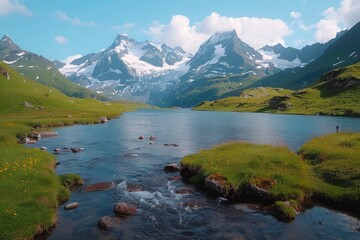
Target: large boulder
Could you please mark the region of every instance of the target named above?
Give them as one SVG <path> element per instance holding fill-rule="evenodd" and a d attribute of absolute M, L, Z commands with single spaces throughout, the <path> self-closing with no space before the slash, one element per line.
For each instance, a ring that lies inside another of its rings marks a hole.
<path fill-rule="evenodd" d="M 120 216 L 123 217 L 127 217 L 132 216 L 136 214 L 137 209 L 135 205 L 122 202 L 119 202 L 115 204 L 114 208 L 114 212 Z"/>
<path fill-rule="evenodd" d="M 120 224 L 121 220 L 121 219 L 114 217 L 107 216 L 102 216 L 98 222 L 98 226 L 100 229 L 104 229 L 107 230 L 111 228 L 115 227 Z"/>
<path fill-rule="evenodd" d="M 214 173 L 205 178 L 204 185 L 205 190 L 211 194 L 212 195 L 222 197 L 228 197 L 231 193 L 232 195 L 232 189 L 230 185 L 228 184 L 227 179 L 227 178 L 218 173 Z"/>

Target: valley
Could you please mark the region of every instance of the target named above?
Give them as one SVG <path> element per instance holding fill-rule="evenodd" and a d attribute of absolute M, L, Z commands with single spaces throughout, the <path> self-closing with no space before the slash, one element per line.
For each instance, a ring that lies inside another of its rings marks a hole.
<path fill-rule="evenodd" d="M 65 2 L 57 0 L 45 3 L 34 1 L 0 0 L 0 78 L 0 240 L 127 239 L 359 239 L 360 225 L 360 134 L 360 2 L 355 0 L 309 1 L 255 1 L 243 2 L 232 0 L 225 2 L 200 0 L 160 1 Z"/>

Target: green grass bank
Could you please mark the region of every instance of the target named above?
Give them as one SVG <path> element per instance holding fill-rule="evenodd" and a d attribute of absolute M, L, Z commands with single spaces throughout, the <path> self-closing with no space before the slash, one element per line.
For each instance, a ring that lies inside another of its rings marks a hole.
<path fill-rule="evenodd" d="M 338 133 L 315 138 L 304 144 L 297 155 L 286 147 L 279 147 L 267 145 L 260 145 L 244 142 L 228 143 L 187 156 L 181 160 L 181 174 L 184 180 L 201 188 L 211 194 L 226 197 L 235 202 L 256 202 L 262 205 L 271 206 L 277 213 L 282 212 L 280 219 L 292 219 L 303 206 L 317 202 L 331 206 L 339 210 L 346 210 L 355 215 L 359 215 L 360 211 L 358 204 L 360 200 L 360 133 Z"/>
<path fill-rule="evenodd" d="M 93 99 L 81 99 L 66 96 L 55 89 L 25 78 L 0 61 L 0 196 L 0 239 L 31 239 L 38 234 L 51 228 L 56 223 L 57 215 L 57 207 L 60 201 L 65 199 L 68 192 L 60 182 L 55 170 L 56 159 L 51 153 L 35 149 L 28 148 L 16 142 L 18 137 L 24 137 L 33 130 L 76 124 L 87 124 L 98 123 L 99 117 L 104 116 L 111 118 L 117 117 L 124 112 L 146 107 L 145 105 L 129 102 L 121 102 L 115 103 L 103 102 Z"/>

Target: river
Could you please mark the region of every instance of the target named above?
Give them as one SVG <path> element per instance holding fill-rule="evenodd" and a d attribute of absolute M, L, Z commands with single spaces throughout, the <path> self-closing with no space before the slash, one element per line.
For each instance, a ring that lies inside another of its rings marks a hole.
<path fill-rule="evenodd" d="M 105 191 L 87 192 L 80 188 L 72 192 L 70 202 L 79 202 L 79 208 L 65 212 L 62 205 L 59 209 L 58 225 L 47 239 L 215 239 L 360 239 L 360 220 L 345 214 L 318 205 L 298 215 L 292 223 L 282 223 L 265 212 L 246 204 L 228 204 L 218 199 L 210 198 L 196 190 L 193 194 L 175 194 L 175 189 L 186 185 L 180 181 L 170 181 L 168 178 L 179 174 L 164 172 L 163 167 L 169 163 L 179 163 L 184 156 L 225 142 L 238 140 L 277 145 L 285 145 L 295 151 L 310 138 L 317 136 L 335 132 L 336 126 L 340 126 L 340 131 L 360 131 L 360 119 L 339 117 L 284 115 L 278 115 L 257 113 L 201 112 L 184 110 L 143 110 L 123 114 L 120 118 L 98 125 L 81 125 L 55 129 L 60 134 L 56 137 L 41 139 L 35 147 L 46 146 L 50 150 L 59 147 L 84 147 L 85 151 L 74 153 L 62 153 L 56 156 L 60 164 L 56 169 L 57 174 L 70 173 L 80 174 L 85 181 L 85 186 L 98 182 L 111 181 L 115 183 L 114 188 Z M 113 208 L 115 203 L 120 201 L 136 204 L 138 208 L 137 214 L 123 221 L 115 228 L 108 231 L 100 230 L 97 226 L 98 220 L 105 215 L 114 216 Z M 120 187 L 127 183 L 141 186 L 142 190 L 138 192 L 128 192 Z M 200 206 L 191 208 L 185 205 L 189 202 L 201 202 Z M 150 135 L 158 137 L 150 145 Z M 167 143 L 179 145 L 177 147 L 163 145 Z M 141 135 L 145 136 L 144 140 L 137 139 Z"/>

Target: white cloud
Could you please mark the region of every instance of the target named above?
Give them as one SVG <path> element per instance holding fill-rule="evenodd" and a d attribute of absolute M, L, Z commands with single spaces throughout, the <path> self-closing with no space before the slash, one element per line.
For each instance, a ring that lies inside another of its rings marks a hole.
<path fill-rule="evenodd" d="M 349 28 L 353 27 L 356 23 L 360 21 L 360 0 L 342 0 L 338 8 L 331 7 L 325 10 L 323 13 L 324 18 L 319 21 L 316 25 L 315 39 L 320 42 L 326 42 L 331 39 L 335 37 L 337 32 L 344 28 Z"/>
<path fill-rule="evenodd" d="M 301 17 L 301 13 L 300 12 L 292 11 L 290 14 L 291 17 L 295 19 L 295 20 L 300 18 Z"/>
<path fill-rule="evenodd" d="M 292 32 L 288 25 L 283 21 L 279 19 L 259 18 L 252 18 L 246 17 L 236 18 L 221 16 L 218 13 L 214 12 L 201 21 L 192 25 L 190 24 L 190 20 L 186 16 L 178 15 L 173 16 L 170 22 L 166 24 L 155 23 L 146 33 L 155 41 L 163 42 L 171 46 L 182 46 L 185 50 L 193 53 L 196 52 L 201 43 L 208 39 L 213 34 L 216 32 L 220 32 L 229 31 L 234 29 L 242 40 L 255 48 L 259 48 L 268 44 L 273 45 L 278 43 L 285 44 L 284 38 L 292 33 Z"/>
<path fill-rule="evenodd" d="M 32 13 L 25 5 L 21 3 L 17 0 L 0 0 L 0 17 L 2 17 L 6 16 L 11 13 L 19 13 L 28 16 L 32 16 Z"/>
<path fill-rule="evenodd" d="M 71 17 L 67 15 L 67 14 L 63 12 L 58 10 L 55 14 L 55 18 L 61 21 L 67 22 L 73 25 L 83 27 L 95 27 L 99 26 L 99 25 L 91 21 L 83 21 L 79 19 L 76 17 Z"/>
<path fill-rule="evenodd" d="M 68 42 L 68 41 L 64 36 L 58 35 L 59 36 L 55 36 L 54 41 L 59 44 L 67 44 Z"/>
<path fill-rule="evenodd" d="M 358 0 L 344 0 L 340 3 L 340 7 L 337 11 L 340 19 L 346 28 L 350 28 L 360 21 L 360 1 Z"/>
<path fill-rule="evenodd" d="M 73 60 L 83 57 L 82 56 L 81 54 L 77 54 L 75 55 L 67 57 L 65 60 L 61 61 L 66 64 L 70 64 Z"/>

